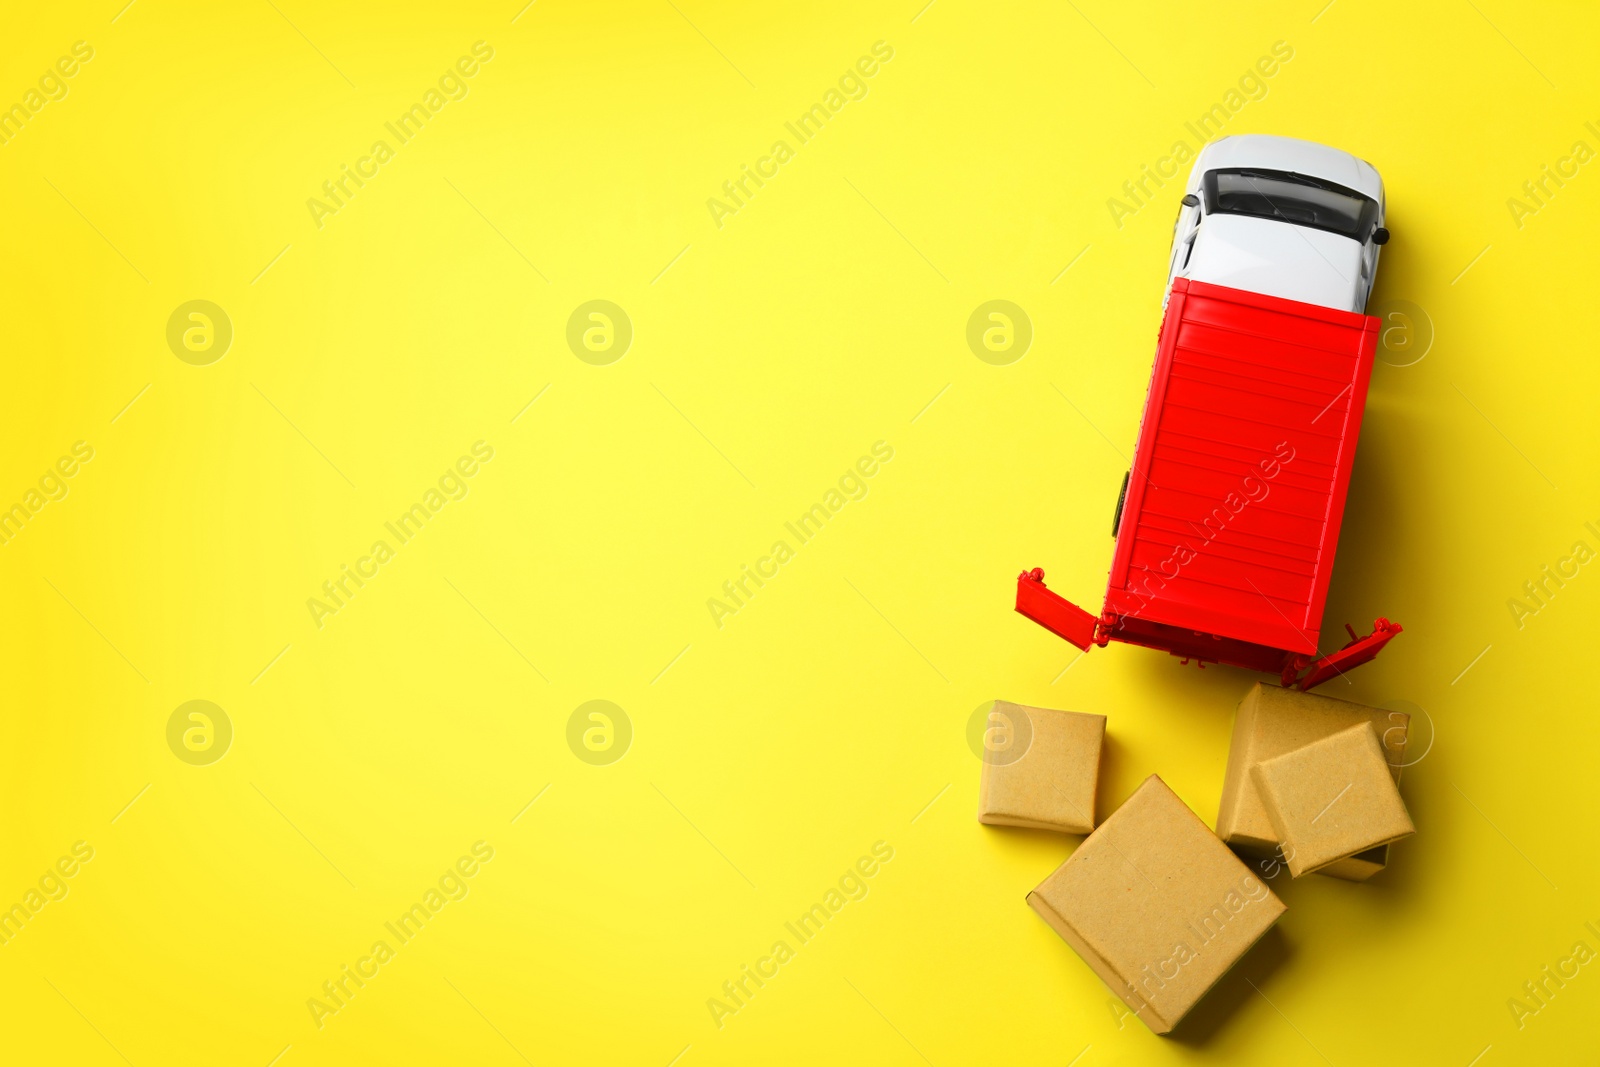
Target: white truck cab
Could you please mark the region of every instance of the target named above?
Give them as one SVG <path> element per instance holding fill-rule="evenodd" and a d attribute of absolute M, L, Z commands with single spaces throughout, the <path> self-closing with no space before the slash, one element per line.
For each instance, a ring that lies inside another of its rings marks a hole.
<path fill-rule="evenodd" d="M 1364 312 L 1372 288 L 1380 247 L 1389 239 L 1384 224 L 1384 196 L 1381 178 L 1372 165 L 1344 151 L 1300 139 L 1265 135 L 1236 135 L 1210 142 L 1196 157 L 1175 226 L 1168 281 L 1181 277 L 1347 311 Z"/>

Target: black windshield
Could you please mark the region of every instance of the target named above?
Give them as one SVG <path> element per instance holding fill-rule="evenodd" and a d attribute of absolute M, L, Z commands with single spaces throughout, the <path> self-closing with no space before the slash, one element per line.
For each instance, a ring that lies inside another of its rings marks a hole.
<path fill-rule="evenodd" d="M 1208 211 L 1278 220 L 1328 231 L 1360 241 L 1367 239 L 1376 223 L 1377 205 L 1373 200 L 1339 185 L 1298 175 L 1266 170 L 1240 169 L 1208 172 L 1205 181 Z"/>

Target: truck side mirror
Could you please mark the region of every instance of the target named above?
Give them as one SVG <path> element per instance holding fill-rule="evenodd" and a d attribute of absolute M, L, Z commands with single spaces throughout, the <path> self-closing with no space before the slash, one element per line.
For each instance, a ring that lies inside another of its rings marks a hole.
<path fill-rule="evenodd" d="M 1189 193 L 1184 195 L 1181 202 L 1186 207 L 1192 208 L 1199 206 L 1200 202 L 1199 198 L 1194 193 Z"/>
<path fill-rule="evenodd" d="M 1390 234 L 1386 228 L 1379 227 L 1374 230 L 1372 237 L 1374 244 L 1381 246 L 1386 244 L 1389 240 Z"/>

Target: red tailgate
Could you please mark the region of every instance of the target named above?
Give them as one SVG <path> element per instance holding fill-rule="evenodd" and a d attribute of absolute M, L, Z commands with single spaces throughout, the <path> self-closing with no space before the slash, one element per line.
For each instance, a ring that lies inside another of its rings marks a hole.
<path fill-rule="evenodd" d="M 1042 568 L 1035 568 L 1019 575 L 1016 595 L 1015 610 L 1086 652 L 1096 640 L 1098 618 L 1050 590 L 1044 585 Z"/>
<path fill-rule="evenodd" d="M 1169 299 L 1111 572 L 1106 607 L 1113 613 L 1301 653 L 1315 654 L 1374 352 L 1378 319 L 1178 278 Z"/>

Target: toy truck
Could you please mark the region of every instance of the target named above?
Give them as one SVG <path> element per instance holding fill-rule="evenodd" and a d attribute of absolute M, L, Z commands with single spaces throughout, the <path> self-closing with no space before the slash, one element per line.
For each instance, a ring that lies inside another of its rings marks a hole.
<path fill-rule="evenodd" d="M 1196 160 L 1176 223 L 1162 326 L 1137 442 L 1113 518 L 1114 551 L 1103 609 L 1094 615 L 1045 587 L 1043 569 L 1026 570 L 1017 581 L 1016 610 L 1081 649 L 1117 641 L 1164 650 L 1190 661 L 1222 663 L 1280 675 L 1281 684 L 1307 690 L 1374 657 L 1402 627 L 1379 617 L 1366 637 L 1346 626 L 1351 642 L 1331 654 L 1318 656 L 1322 620 L 1380 325 L 1364 313 L 1385 231 L 1382 179 L 1370 164 L 1330 147 L 1287 138 L 1247 135 L 1213 141 Z"/>

